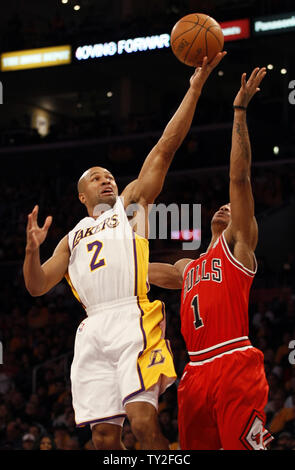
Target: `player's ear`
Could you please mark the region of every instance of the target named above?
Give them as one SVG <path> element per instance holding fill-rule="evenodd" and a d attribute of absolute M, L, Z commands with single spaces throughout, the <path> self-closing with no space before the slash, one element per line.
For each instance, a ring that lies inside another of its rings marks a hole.
<path fill-rule="evenodd" d="M 85 204 L 86 200 L 86 198 L 84 194 L 85 193 L 79 193 L 79 196 L 78 196 L 81 203 L 84 204 Z"/>

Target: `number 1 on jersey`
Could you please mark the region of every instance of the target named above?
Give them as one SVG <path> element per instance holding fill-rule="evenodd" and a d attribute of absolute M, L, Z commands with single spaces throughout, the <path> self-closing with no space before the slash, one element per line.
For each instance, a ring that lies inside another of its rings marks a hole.
<path fill-rule="evenodd" d="M 195 329 L 197 329 L 203 326 L 204 325 L 202 319 L 200 315 L 199 308 L 199 302 L 198 295 L 195 295 L 191 303 L 191 306 L 193 310 L 195 320 L 193 321 Z"/>

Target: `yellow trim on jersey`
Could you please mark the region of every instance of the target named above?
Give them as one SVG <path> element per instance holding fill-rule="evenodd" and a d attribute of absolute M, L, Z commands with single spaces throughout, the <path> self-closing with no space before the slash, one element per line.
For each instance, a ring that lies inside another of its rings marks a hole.
<path fill-rule="evenodd" d="M 138 235 L 134 231 L 134 256 L 135 268 L 134 291 L 134 296 L 146 296 L 148 289 L 147 281 L 148 275 L 149 253 L 149 244 L 148 240 Z"/>
<path fill-rule="evenodd" d="M 171 379 L 170 384 L 176 379 L 176 374 L 173 361 L 173 357 L 169 341 L 164 339 L 165 329 L 165 317 L 164 304 L 158 300 L 150 302 L 147 297 L 138 298 L 138 305 L 141 311 L 141 326 L 144 338 L 144 351 L 139 355 L 138 362 L 140 373 L 143 383 L 145 389 L 148 389 L 158 382 L 161 375 Z"/>
<path fill-rule="evenodd" d="M 75 297 L 80 303 L 83 307 L 85 310 L 86 308 L 82 302 L 77 292 L 72 283 L 69 275 L 68 272 L 65 275 L 65 279 L 66 279 L 73 293 L 73 294 Z"/>

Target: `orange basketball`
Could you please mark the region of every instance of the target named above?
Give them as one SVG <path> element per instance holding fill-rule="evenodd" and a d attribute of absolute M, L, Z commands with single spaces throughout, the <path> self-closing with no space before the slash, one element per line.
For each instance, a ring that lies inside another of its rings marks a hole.
<path fill-rule="evenodd" d="M 171 32 L 171 36 L 170 40 L 173 53 L 180 61 L 189 66 L 196 67 L 201 65 L 203 60 L 204 56 L 208 56 L 208 63 L 215 57 L 218 52 L 222 51 L 224 43 L 224 36 L 220 25 L 211 17 L 205 14 L 197 13 L 184 16 L 174 26 Z"/>

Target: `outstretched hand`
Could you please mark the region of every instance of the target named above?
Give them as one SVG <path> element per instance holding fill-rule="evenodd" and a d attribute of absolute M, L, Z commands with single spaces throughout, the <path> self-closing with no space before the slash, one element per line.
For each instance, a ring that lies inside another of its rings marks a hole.
<path fill-rule="evenodd" d="M 234 106 L 240 106 L 247 107 L 253 96 L 260 90 L 259 86 L 265 76 L 267 72 L 265 67 L 260 68 L 256 67 L 252 72 L 248 80 L 246 82 L 246 73 L 243 73 L 241 79 L 241 87 L 234 101 Z"/>
<path fill-rule="evenodd" d="M 190 79 L 190 82 L 191 88 L 197 91 L 201 91 L 206 81 L 213 70 L 220 62 L 227 53 L 226 51 L 222 51 L 224 52 L 220 52 L 210 61 L 212 62 L 208 63 L 208 58 L 206 55 L 203 59 L 202 66 L 196 68 L 194 73 Z"/>
<path fill-rule="evenodd" d="M 39 227 L 37 221 L 39 207 L 36 205 L 33 210 L 28 216 L 27 231 L 27 238 L 26 251 L 33 251 L 37 250 L 44 241 L 47 235 L 50 226 L 52 222 L 52 217 L 48 216 L 45 221 L 43 227 Z"/>

